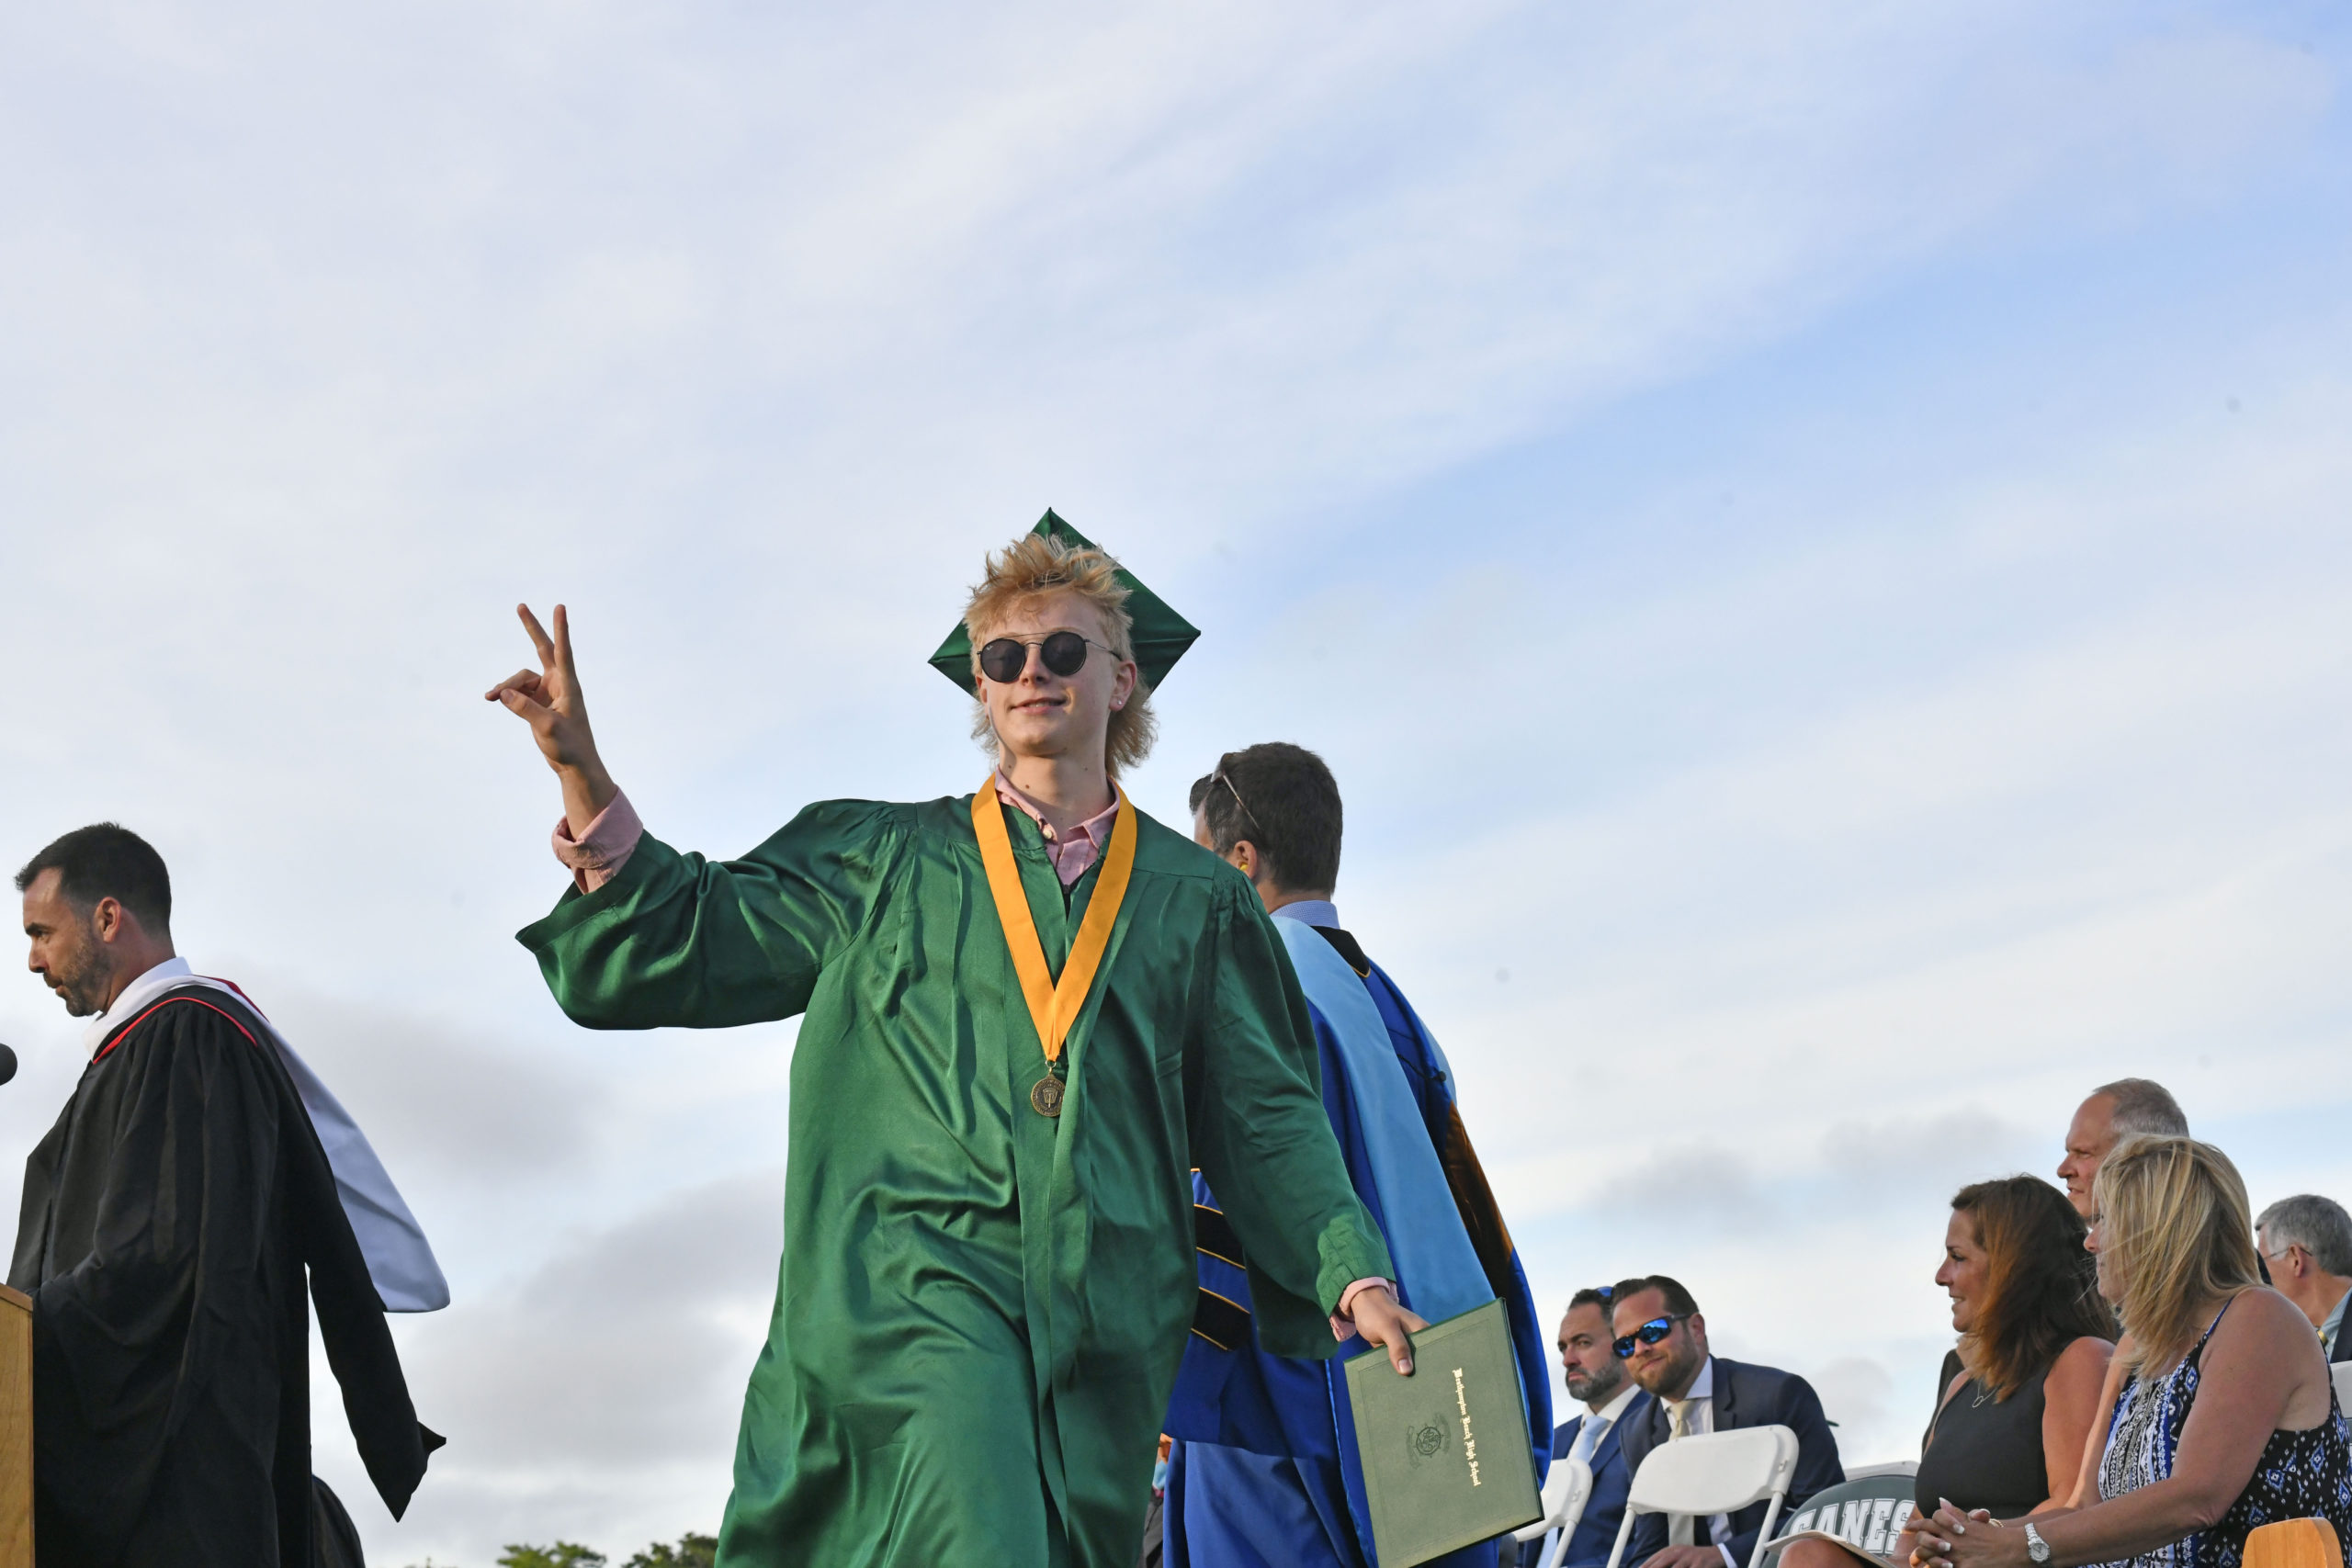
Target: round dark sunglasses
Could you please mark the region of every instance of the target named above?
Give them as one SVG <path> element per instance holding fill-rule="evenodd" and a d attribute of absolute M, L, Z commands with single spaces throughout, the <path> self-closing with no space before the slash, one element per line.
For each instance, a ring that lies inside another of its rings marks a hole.
<path fill-rule="evenodd" d="M 1673 1314 L 1657 1318 L 1642 1325 L 1631 1334 L 1614 1338 L 1612 1346 L 1615 1356 L 1621 1359 L 1630 1358 L 1637 1346 L 1655 1346 L 1669 1335 L 1675 1323 L 1686 1320 L 1691 1314 Z"/>
<path fill-rule="evenodd" d="M 1062 630 L 1034 639 L 1005 637 L 994 638 L 981 648 L 978 658 L 981 671 L 991 680 L 1004 684 L 1018 681 L 1027 667 L 1029 647 L 1038 647 L 1043 665 L 1050 672 L 1064 679 L 1074 675 L 1086 665 L 1089 647 L 1102 648 L 1107 653 L 1114 650 L 1074 631 Z"/>

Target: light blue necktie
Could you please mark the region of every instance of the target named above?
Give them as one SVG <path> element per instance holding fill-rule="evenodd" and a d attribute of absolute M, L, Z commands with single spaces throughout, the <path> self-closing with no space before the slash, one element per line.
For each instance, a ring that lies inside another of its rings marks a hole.
<path fill-rule="evenodd" d="M 1577 1438 L 1572 1448 L 1571 1459 L 1582 1461 L 1589 1468 L 1598 1445 L 1613 1424 L 1613 1420 L 1589 1415 L 1581 1425 Z"/>

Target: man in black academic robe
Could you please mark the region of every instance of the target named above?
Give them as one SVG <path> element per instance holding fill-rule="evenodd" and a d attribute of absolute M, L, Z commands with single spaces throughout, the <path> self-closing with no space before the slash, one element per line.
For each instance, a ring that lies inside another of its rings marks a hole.
<path fill-rule="evenodd" d="M 324 1150 L 264 1021 L 234 995 L 193 978 L 139 1000 L 102 1039 L 58 1122 L 28 1157 L 10 1284 L 33 1298 L 36 1547 L 41 1568 L 267 1568 L 337 1562 L 354 1545 L 346 1518 L 311 1474 L 307 1282 L 362 1459 L 393 1516 L 401 1514 L 440 1438 L 418 1424 L 377 1292 L 343 1207 Z M 27 890 L 28 931 L 34 931 L 36 895 L 58 888 L 37 878 Z"/>

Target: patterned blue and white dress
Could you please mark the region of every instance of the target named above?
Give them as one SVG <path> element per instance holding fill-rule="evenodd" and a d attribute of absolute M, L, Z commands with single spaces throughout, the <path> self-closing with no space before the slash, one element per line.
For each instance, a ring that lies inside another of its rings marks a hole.
<path fill-rule="evenodd" d="M 2109 1568 L 2239 1568 L 2245 1537 L 2255 1528 L 2286 1519 L 2318 1516 L 2329 1519 L 2341 1540 L 2352 1540 L 2352 1433 L 2332 1391 L 2327 1419 L 2305 1431 L 2274 1430 L 2245 1490 L 2217 1525 Z M 2228 1309 L 2224 1307 L 2177 1369 L 2155 1382 L 2129 1380 L 2119 1396 L 2098 1472 L 2101 1496 L 2109 1499 L 2170 1477 L 2181 1436 L 2197 1391 L 2202 1349 Z"/>

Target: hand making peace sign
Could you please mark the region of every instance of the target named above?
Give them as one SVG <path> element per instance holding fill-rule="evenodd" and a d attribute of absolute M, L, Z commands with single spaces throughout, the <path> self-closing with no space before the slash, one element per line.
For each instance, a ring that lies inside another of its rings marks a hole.
<path fill-rule="evenodd" d="M 583 837 L 595 818 L 619 793 L 598 755 L 582 695 L 570 638 L 566 606 L 554 606 L 552 638 L 527 605 L 517 605 L 517 612 L 534 645 L 542 668 L 536 671 L 526 667 L 485 693 L 486 700 L 500 703 L 529 724 L 536 742 L 561 782 L 567 818 L 574 837 Z"/>

